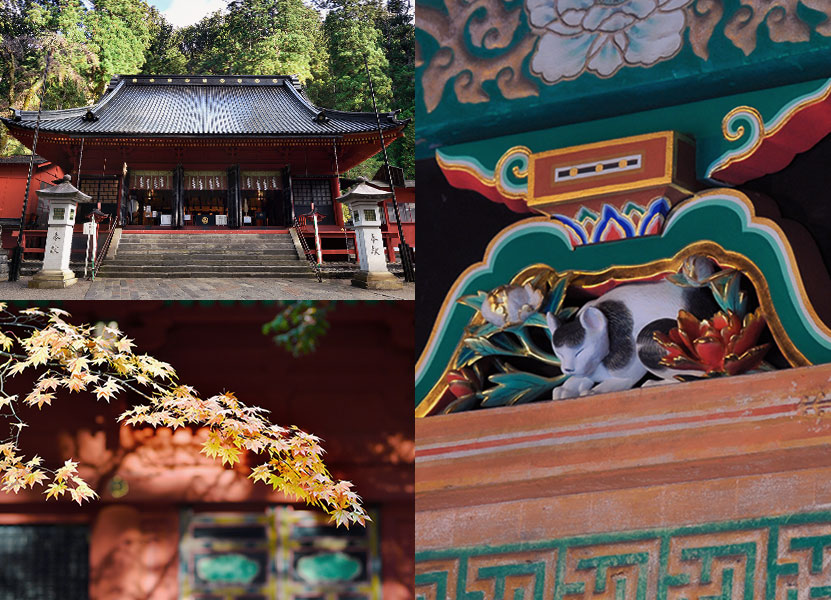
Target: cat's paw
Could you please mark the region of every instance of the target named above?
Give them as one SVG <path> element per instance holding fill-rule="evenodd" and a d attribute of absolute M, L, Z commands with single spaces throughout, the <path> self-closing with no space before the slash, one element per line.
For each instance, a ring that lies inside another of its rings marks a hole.
<path fill-rule="evenodd" d="M 580 381 L 577 389 L 580 396 L 584 396 L 588 395 L 592 393 L 595 386 L 595 381 L 588 379 L 584 379 Z"/>
<path fill-rule="evenodd" d="M 572 376 L 562 385 L 554 389 L 552 395 L 553 399 L 562 399 L 573 398 L 585 395 L 590 392 L 593 387 L 595 382 L 589 378 L 577 376 Z"/>
<path fill-rule="evenodd" d="M 553 389 L 552 398 L 555 400 L 561 400 L 570 398 L 578 396 L 576 392 L 568 389 L 564 386 L 560 386 Z"/>

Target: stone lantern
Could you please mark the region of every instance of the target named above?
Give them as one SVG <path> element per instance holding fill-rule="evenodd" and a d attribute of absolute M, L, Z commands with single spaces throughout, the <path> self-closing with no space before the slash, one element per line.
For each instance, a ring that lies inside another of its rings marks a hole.
<path fill-rule="evenodd" d="M 40 200 L 47 200 L 49 208 L 48 228 L 42 268 L 29 283 L 30 288 L 66 288 L 78 282 L 75 275 L 69 267 L 73 232 L 78 202 L 88 202 L 91 198 L 74 187 L 71 183 L 71 176 L 67 174 L 59 184 L 36 192 Z"/>
<path fill-rule="evenodd" d="M 368 185 L 365 178 L 359 178 L 359 183 L 354 186 L 345 194 L 337 199 L 348 206 L 352 214 L 356 240 L 356 248 L 358 252 L 360 269 L 352 279 L 352 285 L 369 289 L 402 289 L 402 282 L 388 270 L 383 246 L 381 228 L 382 221 L 378 203 L 383 200 L 392 196 L 391 192 L 385 192 Z"/>

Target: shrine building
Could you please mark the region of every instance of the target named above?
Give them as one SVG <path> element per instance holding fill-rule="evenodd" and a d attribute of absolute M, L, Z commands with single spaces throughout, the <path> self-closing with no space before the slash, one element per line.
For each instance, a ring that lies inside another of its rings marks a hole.
<path fill-rule="evenodd" d="M 338 176 L 380 151 L 376 113 L 345 112 L 314 107 L 296 78 L 287 76 L 156 76 L 120 75 L 113 78 L 99 102 L 93 106 L 42 112 L 36 152 L 68 173 L 105 213 L 116 216 L 126 229 L 253 228 L 288 228 L 296 218 L 311 211 L 312 202 L 323 219 L 322 227 L 339 231 L 344 225 L 343 212 L 336 209 L 334 199 L 340 195 Z M 38 112 L 14 110 L 11 118 L 0 119 L 17 139 L 31 149 Z M 395 112 L 379 115 L 385 145 L 398 138 L 409 121 L 399 120 Z M 79 211 L 79 222 L 95 205 L 91 203 Z"/>

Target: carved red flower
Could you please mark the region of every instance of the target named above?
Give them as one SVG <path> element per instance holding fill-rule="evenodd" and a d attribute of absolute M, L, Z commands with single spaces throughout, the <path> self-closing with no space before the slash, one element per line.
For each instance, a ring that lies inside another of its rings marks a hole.
<path fill-rule="evenodd" d="M 445 380 L 451 393 L 454 397 L 459 398 L 478 392 L 481 386 L 477 376 L 472 369 L 466 368 L 455 370 L 451 370 L 445 375 Z"/>
<path fill-rule="evenodd" d="M 760 308 L 753 313 L 746 315 L 743 320 L 731 311 L 717 313 L 710 319 L 701 321 L 686 311 L 680 311 L 677 319 L 678 327 L 671 330 L 668 335 L 656 331 L 653 338 L 668 352 L 661 360 L 662 364 L 674 369 L 703 371 L 708 375 L 734 375 L 746 372 L 758 366 L 771 344 L 755 345 L 765 325 L 765 320 Z"/>

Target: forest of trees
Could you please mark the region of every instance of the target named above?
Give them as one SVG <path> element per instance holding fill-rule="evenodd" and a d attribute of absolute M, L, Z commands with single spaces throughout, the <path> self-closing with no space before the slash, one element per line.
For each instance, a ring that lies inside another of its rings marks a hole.
<path fill-rule="evenodd" d="M 47 51 L 52 51 L 43 109 L 60 109 L 96 103 L 113 74 L 297 74 L 312 101 L 321 107 L 354 111 L 372 111 L 372 105 L 363 58 L 367 58 L 380 112 L 401 108 L 400 118 L 414 118 L 414 30 L 410 0 L 254 0 L 230 0 L 225 10 L 212 13 L 195 24 L 175 29 L 156 8 L 140 0 L 0 0 L 0 111 L 6 115 L 9 108 L 37 111 Z M 403 167 L 408 177 L 414 177 L 414 125 L 387 150 L 392 164 Z M 0 124 L 0 156 L 26 152 Z M 383 162 L 379 153 L 350 174 L 372 175 Z"/>

